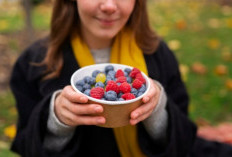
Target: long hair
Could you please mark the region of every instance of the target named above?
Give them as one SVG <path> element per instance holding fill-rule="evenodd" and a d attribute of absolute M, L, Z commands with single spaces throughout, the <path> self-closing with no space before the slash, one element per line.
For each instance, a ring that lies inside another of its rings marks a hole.
<path fill-rule="evenodd" d="M 78 13 L 76 1 L 72 0 L 55 0 L 53 10 L 51 22 L 51 27 L 47 52 L 45 57 L 41 64 L 46 66 L 47 68 L 45 77 L 42 79 L 48 79 L 58 77 L 60 73 L 63 66 L 63 58 L 61 50 L 62 46 L 66 40 L 68 40 L 75 29 L 80 33 L 80 19 Z M 135 6 L 133 11 L 127 23 L 126 22 L 126 26 L 133 30 L 136 41 L 138 45 L 143 51 L 146 54 L 150 54 L 154 52 L 158 46 L 159 42 L 158 36 L 150 29 L 149 23 L 146 5 L 146 0 L 136 0 Z"/>

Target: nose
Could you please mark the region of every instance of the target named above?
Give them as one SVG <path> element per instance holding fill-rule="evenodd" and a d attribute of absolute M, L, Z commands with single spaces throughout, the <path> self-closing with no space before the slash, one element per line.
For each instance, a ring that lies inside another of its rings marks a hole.
<path fill-rule="evenodd" d="M 104 0 L 104 3 L 103 1 L 100 7 L 100 9 L 104 12 L 108 14 L 110 14 L 114 13 L 117 9 L 117 7 L 116 0 Z"/>

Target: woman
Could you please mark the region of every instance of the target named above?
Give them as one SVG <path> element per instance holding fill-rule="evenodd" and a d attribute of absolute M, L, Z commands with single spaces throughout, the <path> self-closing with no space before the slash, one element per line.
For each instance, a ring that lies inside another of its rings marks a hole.
<path fill-rule="evenodd" d="M 113 156 L 133 157 L 150 156 L 185 157 L 194 151 L 193 147 L 196 137 L 196 126 L 187 118 L 188 96 L 181 80 L 177 62 L 173 54 L 168 48 L 149 27 L 145 0 L 63 0 L 56 0 L 54 4 L 51 27 L 51 33 L 48 39 L 40 40 L 27 49 L 19 58 L 13 70 L 11 81 L 11 87 L 16 99 L 19 116 L 17 128 L 17 134 L 12 146 L 12 150 L 24 156 L 33 157 L 37 156 L 42 157 L 53 156 L 58 157 L 85 156 L 83 157 L 94 156 L 106 157 Z M 76 93 L 69 84 L 72 73 L 79 68 L 93 63 L 111 62 L 134 65 L 147 73 L 150 78 L 151 88 L 148 93 L 143 99 L 143 104 L 131 113 L 130 125 L 120 128 L 104 128 L 95 126 L 105 123 L 105 117 L 92 115 L 103 112 L 102 106 L 95 104 L 87 104 L 87 97 Z"/>

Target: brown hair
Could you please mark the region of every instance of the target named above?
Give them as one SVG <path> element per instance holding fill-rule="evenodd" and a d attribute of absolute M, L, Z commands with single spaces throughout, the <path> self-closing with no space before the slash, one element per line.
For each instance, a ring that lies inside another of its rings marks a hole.
<path fill-rule="evenodd" d="M 53 10 L 51 22 L 51 27 L 48 48 L 47 53 L 44 59 L 41 64 L 47 66 L 46 76 L 42 79 L 48 79 L 53 78 L 59 76 L 63 65 L 63 61 L 61 49 L 62 46 L 67 39 L 69 39 L 74 30 L 80 31 L 80 24 L 79 26 L 80 21 L 78 13 L 76 1 L 70 0 L 55 0 Z M 154 52 L 158 46 L 159 42 L 159 37 L 150 29 L 149 23 L 146 5 L 146 0 L 136 0 L 135 7 L 130 18 L 129 19 L 126 25 L 134 31 L 136 41 L 138 45 L 143 51 L 146 54 L 150 54 Z"/>

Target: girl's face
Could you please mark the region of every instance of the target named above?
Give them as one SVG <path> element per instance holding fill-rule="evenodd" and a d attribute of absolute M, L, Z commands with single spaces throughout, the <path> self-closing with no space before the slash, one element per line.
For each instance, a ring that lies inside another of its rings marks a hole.
<path fill-rule="evenodd" d="M 127 22 L 134 8 L 135 2 L 137 0 L 77 0 L 77 6 L 80 19 L 81 23 L 81 30 L 83 34 L 83 36 L 89 38 L 106 40 L 110 40 L 117 35 L 117 33 L 124 27 Z"/>

